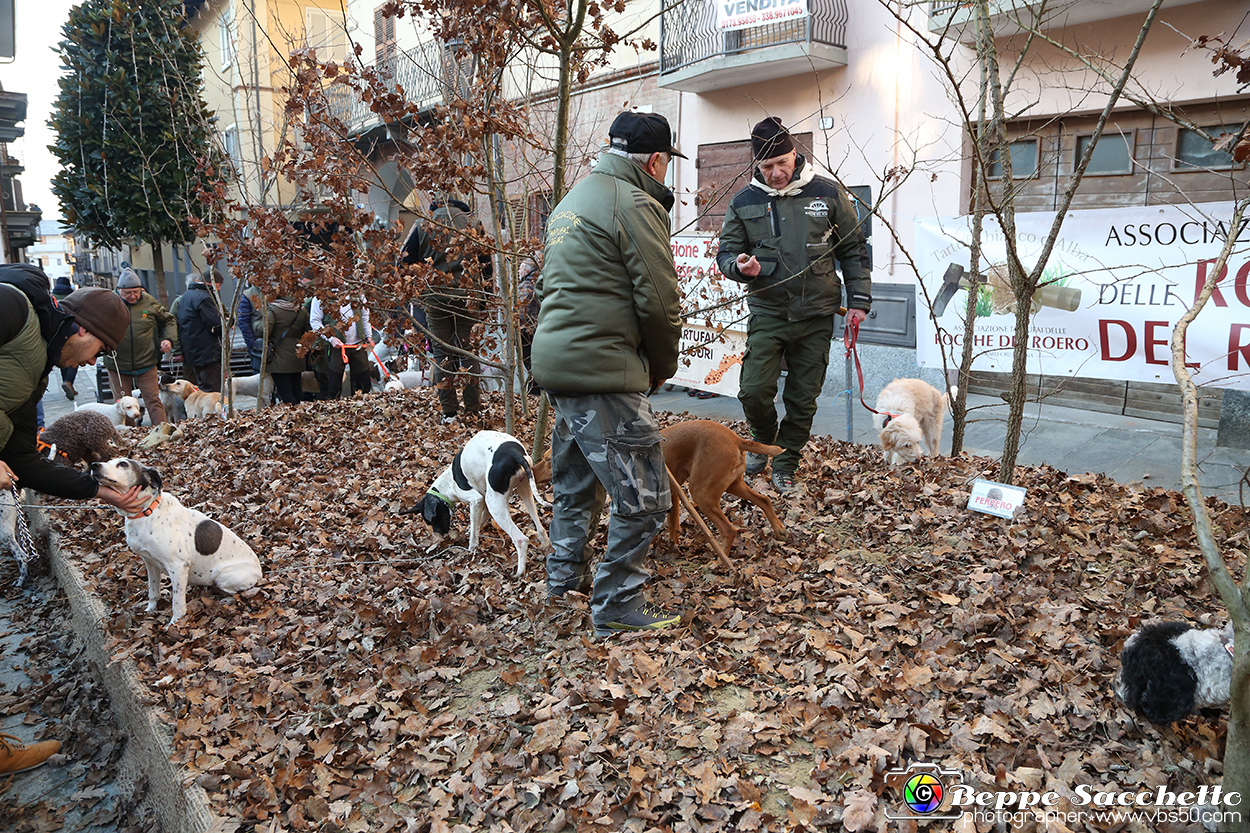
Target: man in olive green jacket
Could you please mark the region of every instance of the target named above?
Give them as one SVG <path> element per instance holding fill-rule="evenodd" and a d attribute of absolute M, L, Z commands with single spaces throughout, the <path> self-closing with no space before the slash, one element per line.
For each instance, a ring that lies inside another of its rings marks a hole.
<path fill-rule="evenodd" d="M 680 300 L 670 242 L 669 212 L 675 200 L 663 183 L 674 150 L 668 122 L 659 114 L 621 113 L 608 132 L 612 144 L 591 173 L 563 198 L 549 217 L 540 294 L 541 301 L 532 350 L 533 377 L 548 393 L 556 416 L 552 440 L 553 550 L 547 562 L 549 596 L 557 600 L 570 591 L 584 591 L 590 584 L 585 549 L 606 488 L 612 499 L 606 551 L 594 577 L 591 606 L 595 635 L 606 636 L 616 631 L 659 629 L 680 623 L 680 616 L 665 612 L 646 600 L 642 589 L 649 575 L 641 564 L 672 503 L 657 424 L 647 396 L 676 371 L 680 330 Z"/>
<path fill-rule="evenodd" d="M 139 389 L 152 426 L 168 421 L 159 393 L 159 369 L 160 355 L 177 349 L 177 330 L 176 319 L 158 300 L 145 291 L 136 273 L 128 267 L 123 269 L 118 283 L 117 292 L 129 310 L 131 323 L 113 355 L 105 357 L 104 362 L 114 400 L 130 395 L 135 388 Z"/>
<path fill-rule="evenodd" d="M 747 283 L 750 317 L 738 399 L 755 440 L 781 446 L 786 450 L 773 460 L 772 484 L 782 494 L 794 488 L 794 476 L 815 415 L 828 363 L 835 316 L 842 306 L 848 307 L 847 321 L 862 322 L 871 306 L 871 265 L 859 221 L 843 189 L 830 179 L 816 175 L 814 167 L 801 155 L 780 120 L 772 116 L 752 128 L 752 148 L 758 167 L 749 185 L 734 196 L 726 212 L 717 255 L 718 267 L 728 278 Z M 783 360 L 788 370 L 783 395 L 785 414 L 779 426 L 775 402 Z M 764 455 L 747 454 L 747 473 L 761 472 L 768 462 Z M 843 295 L 834 260 L 842 269 Z"/>

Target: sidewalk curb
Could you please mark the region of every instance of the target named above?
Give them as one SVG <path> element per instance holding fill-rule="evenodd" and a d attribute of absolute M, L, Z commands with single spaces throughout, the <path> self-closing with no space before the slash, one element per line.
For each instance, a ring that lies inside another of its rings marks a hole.
<path fill-rule="evenodd" d="M 74 630 L 84 646 L 86 656 L 102 680 L 117 717 L 118 725 L 126 732 L 131 749 L 127 751 L 148 783 L 148 797 L 165 833 L 206 833 L 230 828 L 211 810 L 206 792 L 195 783 L 183 785 L 178 769 L 172 761 L 171 728 L 160 720 L 145 704 L 145 690 L 133 661 L 114 662 L 104 647 L 104 620 L 108 611 L 100 599 L 88 590 L 81 569 L 62 553 L 58 536 L 51 534 L 48 545 L 50 565 L 57 582 L 67 596 Z M 45 526 L 39 510 L 33 510 L 32 527 Z"/>

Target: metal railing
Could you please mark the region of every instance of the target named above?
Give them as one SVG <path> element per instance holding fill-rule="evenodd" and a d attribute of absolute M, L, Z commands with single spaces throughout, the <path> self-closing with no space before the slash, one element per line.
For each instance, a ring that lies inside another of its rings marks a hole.
<path fill-rule="evenodd" d="M 742 53 L 757 49 L 792 43 L 816 43 L 845 49 L 848 12 L 846 0 L 808 0 L 809 15 L 804 18 L 773 23 L 742 30 L 720 32 L 716 24 L 716 0 L 688 0 L 663 13 L 661 20 L 660 74 L 673 72 L 708 58 Z"/>
<path fill-rule="evenodd" d="M 398 54 L 388 61 L 389 65 L 381 68 L 389 92 L 401 92 L 405 100 L 424 110 L 444 102 L 448 76 L 448 65 L 454 64 L 443 44 L 435 41 L 428 41 L 413 49 Z M 343 85 L 332 85 L 328 92 L 332 113 L 355 133 L 382 122 L 380 117 L 352 90 Z"/>

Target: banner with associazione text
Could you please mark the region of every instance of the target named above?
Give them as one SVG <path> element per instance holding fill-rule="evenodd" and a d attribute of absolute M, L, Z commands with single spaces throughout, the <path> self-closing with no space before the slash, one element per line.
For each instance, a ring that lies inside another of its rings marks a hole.
<path fill-rule="evenodd" d="M 1175 383 L 1170 365 L 1172 329 L 1198 296 L 1229 233 L 1234 203 L 1222 203 L 1070 211 L 1063 222 L 1039 287 L 1032 300 L 1028 336 L 1029 374 Z M 1006 268 L 1006 248 L 1002 230 L 992 218 L 985 219 L 980 282 L 971 284 L 969 216 L 917 219 L 914 251 L 922 285 L 917 301 L 918 365 L 941 368 L 943 349 L 950 367 L 957 366 L 963 345 L 964 319 L 971 293 L 975 293 L 974 370 L 1010 372 L 1015 335 L 1014 303 Z M 1244 221 L 1234 232 L 1235 247 L 1209 301 L 1187 332 L 1186 359 L 1196 383 L 1214 388 L 1250 390 L 1250 229 Z M 1033 267 L 1053 224 L 1054 212 L 1017 214 L 1015 240 L 1026 270 Z M 936 327 L 928 309 L 937 312 Z"/>
<path fill-rule="evenodd" d="M 808 0 L 712 0 L 715 4 L 717 30 L 722 32 L 738 30 L 779 22 L 804 18 L 808 16 Z"/>
<path fill-rule="evenodd" d="M 746 286 L 723 277 L 716 264 L 716 236 L 709 234 L 686 234 L 672 237 L 671 244 L 683 301 L 682 306 L 683 323 L 678 368 L 671 381 L 681 386 L 731 396 L 737 396 L 742 358 L 746 347 L 747 314 L 745 301 L 740 297 Z"/>

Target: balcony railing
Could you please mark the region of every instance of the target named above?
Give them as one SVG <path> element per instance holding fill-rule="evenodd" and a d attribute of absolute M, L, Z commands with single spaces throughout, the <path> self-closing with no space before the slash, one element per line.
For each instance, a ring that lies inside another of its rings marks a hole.
<path fill-rule="evenodd" d="M 400 53 L 385 67 L 380 68 L 390 92 L 401 92 L 404 98 L 422 111 L 444 102 L 449 76 L 455 78 L 454 60 L 446 54 L 447 50 L 441 43 L 429 41 L 412 50 Z M 381 123 L 381 118 L 353 91 L 341 85 L 336 85 L 330 89 L 331 105 L 334 115 L 346 124 L 353 133 L 360 133 Z"/>
<path fill-rule="evenodd" d="M 1041 0 L 989 0 L 990 25 L 995 37 L 1010 36 L 1029 30 L 1046 31 L 1122 17 L 1144 14 L 1152 4 L 1150 0 L 1068 0 L 1058 3 Z M 966 43 L 973 43 L 977 36 L 975 4 L 966 0 L 931 0 L 929 8 L 929 31 L 948 33 Z M 1201 0 L 1164 0 L 1163 7 L 1171 7 L 1188 5 Z"/>
<path fill-rule="evenodd" d="M 680 71 L 706 60 L 789 44 L 821 45 L 845 50 L 848 11 L 846 0 L 808 0 L 809 16 L 724 33 L 718 29 L 716 18 L 716 0 L 688 0 L 663 13 L 661 21 L 660 76 Z"/>

